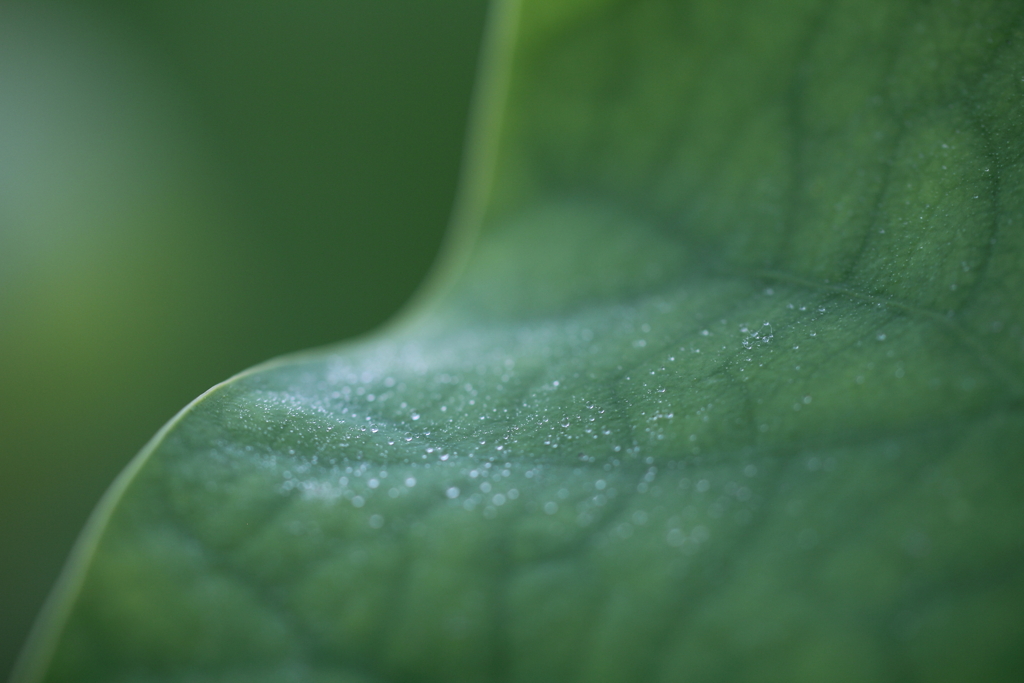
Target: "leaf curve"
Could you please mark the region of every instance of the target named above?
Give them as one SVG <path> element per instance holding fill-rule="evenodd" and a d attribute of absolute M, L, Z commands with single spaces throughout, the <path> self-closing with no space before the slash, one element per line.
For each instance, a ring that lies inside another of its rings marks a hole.
<path fill-rule="evenodd" d="M 411 317 L 374 339 L 273 362 L 210 390 L 161 433 L 107 501 L 39 636 L 25 679 L 151 681 L 262 680 L 426 681 L 569 680 L 1010 680 L 1021 673 L 1024 527 L 1024 305 L 1021 81 L 1024 11 L 1015 2 L 623 2 L 503 3 L 497 13 L 492 78 L 461 210 L 462 242 L 452 247 L 448 271 Z"/>

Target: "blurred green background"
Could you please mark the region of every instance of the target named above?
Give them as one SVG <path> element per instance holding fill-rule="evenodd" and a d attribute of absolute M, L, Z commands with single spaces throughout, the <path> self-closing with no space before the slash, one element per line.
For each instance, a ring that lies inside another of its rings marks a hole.
<path fill-rule="evenodd" d="M 451 208 L 486 5 L 482 0 L 172 1 L 79 0 L 73 3 L 0 3 L 0 627 L 0 676 L 5 677 L 33 619 L 91 508 L 121 467 L 176 410 L 214 383 L 271 356 L 356 335 L 384 322 L 411 294 L 435 257 Z"/>

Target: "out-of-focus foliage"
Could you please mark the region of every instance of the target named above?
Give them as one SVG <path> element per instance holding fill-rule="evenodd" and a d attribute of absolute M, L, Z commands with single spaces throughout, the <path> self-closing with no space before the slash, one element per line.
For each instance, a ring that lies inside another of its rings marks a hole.
<path fill-rule="evenodd" d="M 202 389 L 266 357 L 364 332 L 389 316 L 410 295 L 432 261 L 450 210 L 484 7 L 474 0 L 359 2 L 95 2 L 1 4 L 0 12 L 0 677 L 4 677 L 84 518 L 113 477 L 160 424 Z"/>

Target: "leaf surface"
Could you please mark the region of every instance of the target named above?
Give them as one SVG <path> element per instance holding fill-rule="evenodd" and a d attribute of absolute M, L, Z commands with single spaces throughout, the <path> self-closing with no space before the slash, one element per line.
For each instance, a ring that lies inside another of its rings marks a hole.
<path fill-rule="evenodd" d="M 410 316 L 372 339 L 272 362 L 210 390 L 164 429 L 107 497 L 51 605 L 24 671 L 51 681 L 817 681 L 1012 680 L 1024 671 L 1024 460 L 1024 185 L 1022 181 L 1023 8 L 1016 2 L 813 1 L 531 2 L 500 4 L 456 235 L 446 266 Z"/>

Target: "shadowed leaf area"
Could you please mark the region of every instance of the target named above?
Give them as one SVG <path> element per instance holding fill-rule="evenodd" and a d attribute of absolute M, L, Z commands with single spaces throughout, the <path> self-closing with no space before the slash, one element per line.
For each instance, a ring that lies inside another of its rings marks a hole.
<path fill-rule="evenodd" d="M 1024 32 L 1019 1 L 530 1 L 503 14 L 518 27 L 496 146 L 493 187 L 480 218 L 460 227 L 473 245 L 466 261 L 407 322 L 369 340 L 271 363 L 207 393 L 154 443 L 80 562 L 37 641 L 37 669 L 46 681 L 186 682 L 227 681 L 1002 681 L 1024 677 L 1024 171 Z"/>

